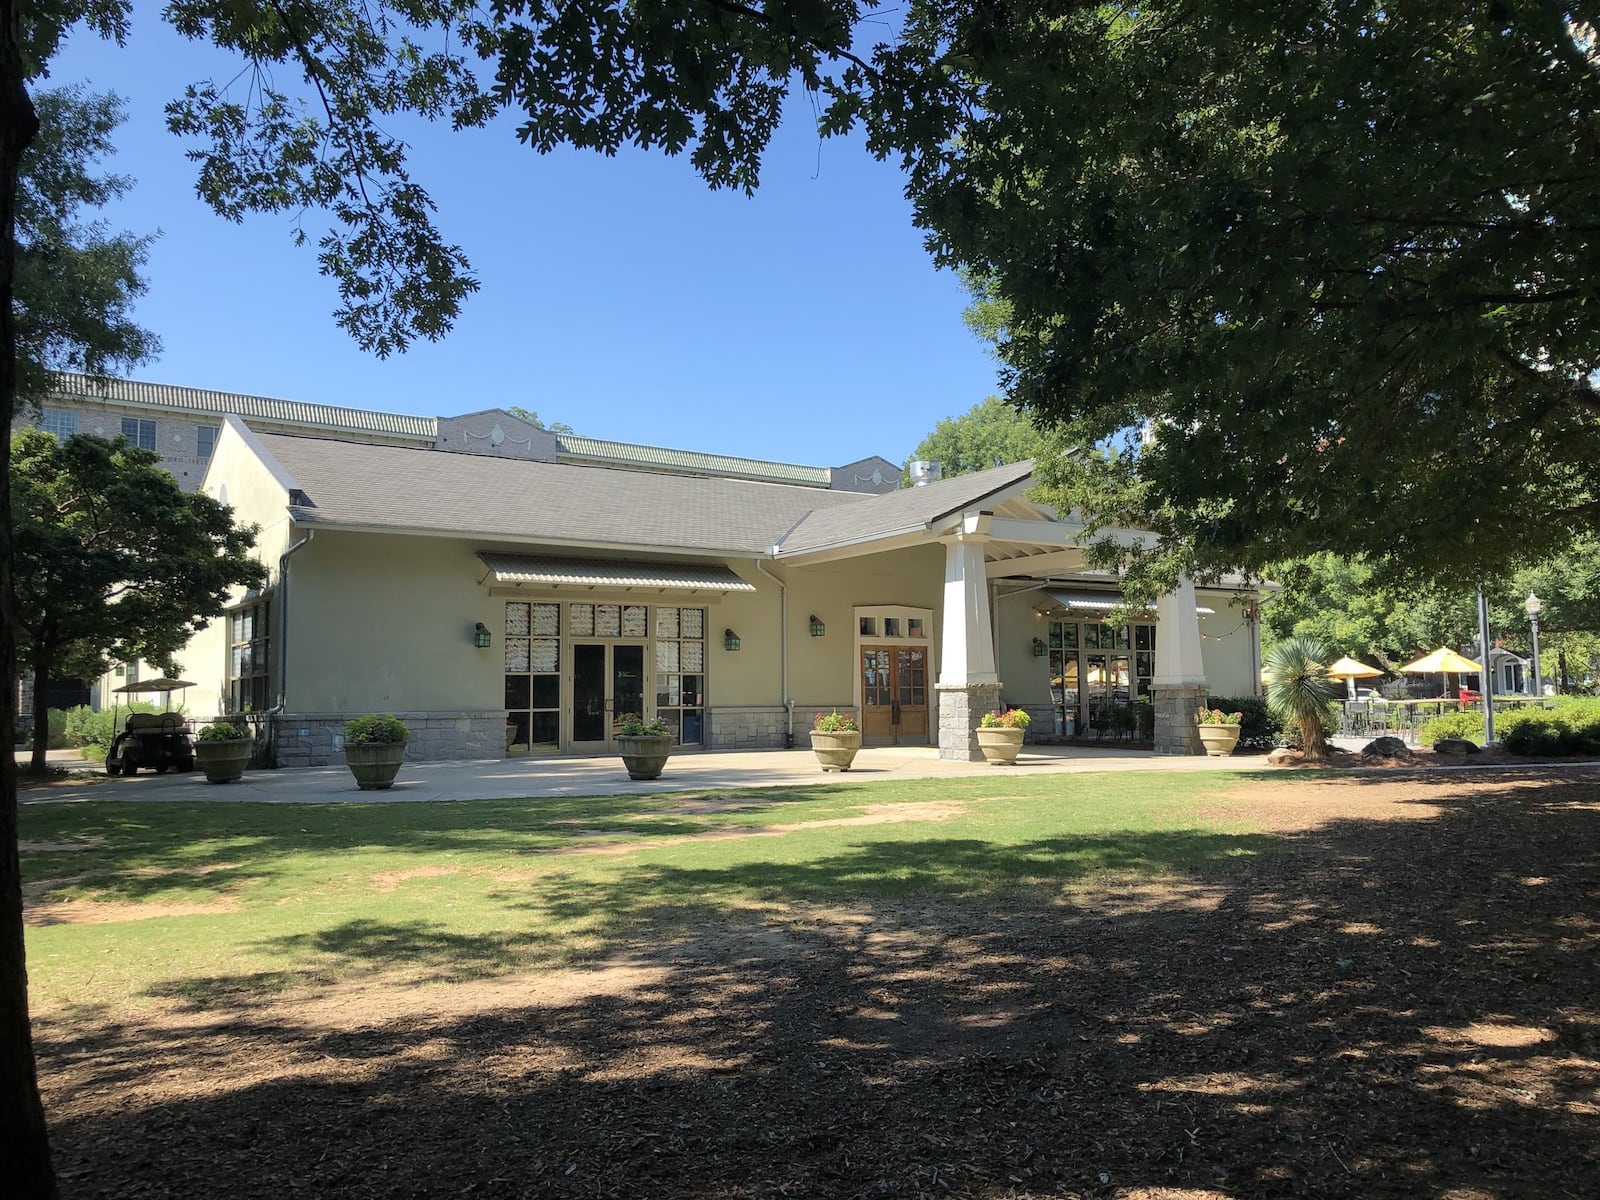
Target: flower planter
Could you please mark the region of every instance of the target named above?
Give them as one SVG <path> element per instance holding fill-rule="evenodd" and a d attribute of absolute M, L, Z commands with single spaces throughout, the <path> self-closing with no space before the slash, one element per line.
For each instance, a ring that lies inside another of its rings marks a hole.
<path fill-rule="evenodd" d="M 1241 731 L 1241 726 L 1237 724 L 1197 724 L 1201 740 L 1209 756 L 1222 757 L 1230 755 L 1237 744 Z"/>
<path fill-rule="evenodd" d="M 673 739 L 671 735 L 640 734 L 636 735 L 617 734 L 616 740 L 621 758 L 630 778 L 634 780 L 652 780 L 660 777 L 671 752 Z"/>
<path fill-rule="evenodd" d="M 253 746 L 251 738 L 224 739 L 199 739 L 194 742 L 195 763 L 203 772 L 208 783 L 216 784 L 232 782 L 241 778 L 249 762 Z"/>
<path fill-rule="evenodd" d="M 391 787 L 404 759 L 406 742 L 346 743 L 344 749 L 346 760 L 358 785 L 361 790 L 386 790 Z"/>
<path fill-rule="evenodd" d="M 1025 731 L 1021 728 L 993 727 L 986 728 L 980 727 L 976 732 L 979 746 L 988 765 L 1014 765 L 1023 743 Z"/>
<path fill-rule="evenodd" d="M 859 730 L 829 732 L 814 730 L 810 733 L 812 748 L 823 771 L 849 771 L 861 744 L 862 735 Z"/>

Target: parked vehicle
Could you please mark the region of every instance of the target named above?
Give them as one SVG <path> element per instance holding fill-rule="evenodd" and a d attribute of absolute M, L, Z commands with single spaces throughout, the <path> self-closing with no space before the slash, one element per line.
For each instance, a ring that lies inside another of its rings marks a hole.
<path fill-rule="evenodd" d="M 105 771 L 108 776 L 132 776 L 142 767 L 163 773 L 169 770 L 192 771 L 195 765 L 195 754 L 187 720 L 181 712 L 171 710 L 171 694 L 194 685 L 186 681 L 162 678 L 126 684 L 114 690 L 113 741 L 105 760 Z M 118 706 L 123 695 L 160 694 L 168 711 L 157 713 L 129 712 L 120 731 L 116 728 Z"/>

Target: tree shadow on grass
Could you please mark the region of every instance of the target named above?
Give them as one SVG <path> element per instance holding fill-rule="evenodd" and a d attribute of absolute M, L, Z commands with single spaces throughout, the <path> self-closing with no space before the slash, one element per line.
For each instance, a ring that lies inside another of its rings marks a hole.
<path fill-rule="evenodd" d="M 1438 784 L 1419 797 L 1440 811 L 1424 820 L 1338 819 L 1244 855 L 1223 840 L 1150 846 L 1144 859 L 1182 864 L 1177 885 L 1075 891 L 1105 848 L 1050 844 L 991 851 L 957 840 L 948 869 L 893 844 L 848 847 L 814 868 L 767 863 L 758 882 L 775 907 L 689 926 L 668 942 L 627 946 L 635 972 L 584 971 L 529 978 L 526 994 L 432 987 L 390 997 L 389 1008 L 341 1011 L 331 995 L 175 1019 L 105 1015 L 38 1023 L 43 1075 L 66 1189 L 75 1195 L 469 1194 L 570 1196 L 926 1196 L 1538 1198 L 1600 1195 L 1600 1017 L 1592 970 L 1600 949 L 1600 796 L 1593 782 L 1529 780 L 1483 795 Z M 357 965 L 452 950 L 413 932 L 351 928 L 326 947 Z M 717 905 L 747 894 L 741 867 L 632 881 Z M 616 913 L 620 931 L 653 902 L 574 894 L 559 902 Z M 1043 859 L 1047 876 L 1017 890 L 987 881 Z M 915 889 L 873 892 L 872 871 L 910 871 Z"/>

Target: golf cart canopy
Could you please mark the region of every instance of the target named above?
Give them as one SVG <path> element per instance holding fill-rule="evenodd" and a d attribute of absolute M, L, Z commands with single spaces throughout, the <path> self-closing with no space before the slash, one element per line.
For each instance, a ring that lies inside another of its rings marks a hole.
<path fill-rule="evenodd" d="M 186 689 L 195 685 L 188 681 L 166 678 L 160 678 L 129 683 L 112 690 L 116 693 L 145 693 L 168 694 L 173 691 Z"/>

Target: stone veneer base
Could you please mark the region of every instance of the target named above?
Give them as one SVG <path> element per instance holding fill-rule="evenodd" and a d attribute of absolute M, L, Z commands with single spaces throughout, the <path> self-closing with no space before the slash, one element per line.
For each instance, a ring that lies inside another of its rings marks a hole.
<path fill-rule="evenodd" d="M 446 761 L 497 760 L 505 757 L 505 711 L 454 711 L 394 712 L 411 730 L 406 756 L 407 761 Z M 344 764 L 342 741 L 336 744 L 334 738 L 342 738 L 347 721 L 361 714 L 289 713 L 275 717 L 274 741 L 275 759 L 277 767 L 312 767 Z"/>
<path fill-rule="evenodd" d="M 1154 712 L 1154 752 L 1159 755 L 1204 756 L 1206 752 L 1195 721 L 1196 711 L 1206 702 L 1208 691 L 1206 684 L 1152 685 L 1151 696 Z"/>
<path fill-rule="evenodd" d="M 789 719 L 787 711 L 782 705 L 767 706 L 723 706 L 707 709 L 704 748 L 719 750 L 784 748 Z M 802 715 L 797 708 L 795 719 L 797 744 L 804 745 L 804 737 L 811 724 L 810 711 Z"/>
<path fill-rule="evenodd" d="M 935 688 L 938 700 L 938 747 L 940 760 L 974 762 L 985 761 L 975 733 L 983 715 L 999 707 L 1002 684 L 950 684 L 938 683 Z"/>

